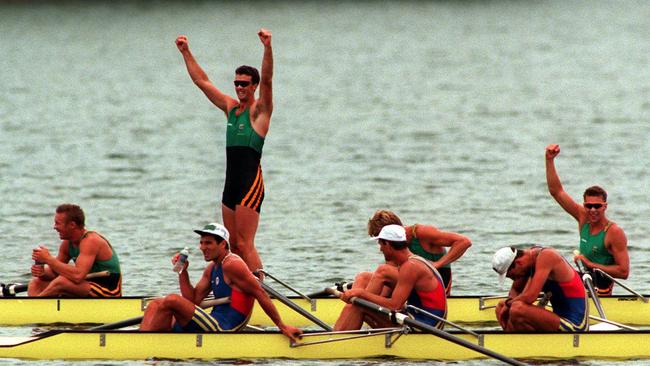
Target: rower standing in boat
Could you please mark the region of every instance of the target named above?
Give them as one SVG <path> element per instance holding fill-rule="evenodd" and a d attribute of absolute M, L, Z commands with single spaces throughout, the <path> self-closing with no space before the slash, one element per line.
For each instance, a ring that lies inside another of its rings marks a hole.
<path fill-rule="evenodd" d="M 588 306 L 585 288 L 577 271 L 553 248 L 535 247 L 525 250 L 520 250 L 510 247 L 506 247 L 498 250 L 493 257 L 492 262 L 493 269 L 499 274 L 499 280 L 502 284 L 506 276 L 514 280 L 507 300 L 499 302 L 496 308 L 497 319 L 504 330 L 508 332 L 525 331 L 562 331 L 571 332 L 584 331 L 588 329 Z M 534 305 L 540 292 L 549 293 L 553 311 Z"/>
<path fill-rule="evenodd" d="M 611 296 L 614 283 L 599 272 L 593 272 L 593 269 L 598 269 L 615 278 L 626 279 L 629 275 L 629 257 L 626 237 L 623 229 L 606 217 L 605 212 L 607 208 L 607 192 L 599 186 L 593 186 L 586 189 L 583 195 L 583 204 L 581 205 L 574 201 L 571 196 L 564 191 L 554 164 L 554 159 L 560 152 L 560 145 L 552 144 L 546 147 L 546 174 L 548 189 L 550 193 L 563 209 L 578 221 L 580 236 L 580 254 L 574 257 L 574 261 L 582 261 L 588 270 L 592 271 L 591 275 L 597 292 L 599 296 Z"/>
<path fill-rule="evenodd" d="M 117 297 L 121 296 L 121 272 L 118 256 L 111 244 L 99 233 L 85 229 L 85 216 L 83 211 L 79 206 L 72 204 L 63 204 L 57 207 L 54 219 L 54 228 L 62 239 L 57 257 L 52 256 L 46 247 L 40 246 L 33 250 L 32 259 L 39 264 L 34 264 L 31 269 L 32 277 L 28 289 L 28 296 Z M 110 276 L 85 279 L 88 273 L 110 271 Z M 72 259 L 75 264 L 67 264 Z"/>
<path fill-rule="evenodd" d="M 236 69 L 234 83 L 237 99 L 228 96 L 214 86 L 189 49 L 187 36 L 181 35 L 176 40 L 176 44 L 184 59 L 188 73 L 193 81 L 213 104 L 227 115 L 226 156 L 227 162 L 225 183 L 222 198 L 222 218 L 225 225 L 233 234 L 232 247 L 233 252 L 241 256 L 253 272 L 262 269 L 262 263 L 254 243 L 255 234 L 258 227 L 261 207 L 265 192 L 260 162 L 264 143 L 269 127 L 273 109 L 272 92 L 273 60 L 271 42 L 271 32 L 261 28 L 258 35 L 264 47 L 261 78 L 257 68 L 244 65 Z M 255 92 L 259 85 L 259 99 L 255 99 Z"/>
<path fill-rule="evenodd" d="M 446 318 L 447 309 L 445 292 L 441 276 L 429 261 L 413 254 L 408 248 L 405 229 L 402 225 L 388 225 L 383 227 L 376 237 L 371 238 L 377 241 L 386 261 L 390 261 L 396 265 L 396 281 L 392 284 L 393 288 L 391 297 L 385 297 L 371 291 L 361 288 L 353 288 L 343 293 L 341 299 L 347 302 L 353 297 L 358 297 L 395 311 L 404 310 L 406 304 L 422 309 L 441 318 Z M 391 320 L 374 312 L 369 311 L 364 308 L 348 303 L 344 307 L 334 327 L 336 331 L 360 329 L 364 321 L 373 327 L 379 328 L 392 326 Z M 408 308 L 406 312 L 419 321 L 439 328 L 443 327 L 443 322 Z M 379 267 L 378 271 L 382 271 L 382 266 L 390 266 L 386 264 Z"/>
<path fill-rule="evenodd" d="M 167 331 L 172 330 L 180 332 L 232 332 L 242 329 L 248 322 L 256 299 L 269 317 L 287 337 L 295 340 L 302 333 L 299 329 L 283 323 L 279 313 L 259 282 L 240 257 L 229 250 L 229 232 L 222 224 L 212 223 L 199 230 L 193 230 L 200 235 L 200 248 L 208 264 L 195 288 L 190 282 L 187 269 L 189 262 L 186 262 L 179 276 L 181 295 L 171 294 L 161 299 L 154 300 L 147 307 L 140 327 L 141 331 Z M 230 297 L 230 303 L 215 306 L 209 314 L 198 306 L 210 291 L 218 298 Z M 173 263 L 177 260 L 179 256 L 174 256 Z"/>
<path fill-rule="evenodd" d="M 410 226 L 404 226 L 408 248 L 412 253 L 429 260 L 442 276 L 447 296 L 450 295 L 452 280 L 451 263 L 460 258 L 472 244 L 470 238 L 457 233 L 443 231 L 429 225 L 414 224 Z M 382 290 L 379 284 L 395 282 L 398 270 L 394 266 L 382 266 L 382 269 L 374 272 L 361 272 L 355 278 L 353 288 L 365 288 L 377 293 Z M 384 226 L 393 224 L 403 226 L 399 217 L 390 210 L 377 210 L 368 222 L 368 234 L 372 237 L 376 237 Z M 387 294 L 385 288 L 382 293 Z"/>

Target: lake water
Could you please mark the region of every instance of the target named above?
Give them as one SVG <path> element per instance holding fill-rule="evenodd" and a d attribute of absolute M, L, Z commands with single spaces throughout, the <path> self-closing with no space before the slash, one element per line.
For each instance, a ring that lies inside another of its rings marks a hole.
<path fill-rule="evenodd" d="M 650 293 L 648 167 L 650 127 L 650 4 L 643 1 L 583 1 L 259 2 L 133 2 L 0 2 L 0 188 L 0 241 L 4 244 L 2 281 L 28 281 L 31 249 L 39 243 L 55 249 L 58 237 L 52 227 L 53 209 L 62 202 L 77 202 L 86 212 L 88 226 L 108 236 L 122 259 L 124 295 L 161 294 L 177 291 L 176 275 L 171 271 L 170 256 L 183 246 L 191 246 L 190 273 L 196 280 L 204 266 L 193 229 L 220 218 L 220 201 L 225 169 L 225 118 L 190 81 L 174 42 L 177 35 L 187 34 L 194 54 L 215 84 L 231 95 L 234 69 L 241 64 L 261 65 L 262 47 L 255 32 L 262 26 L 273 31 L 274 69 L 274 112 L 263 155 L 266 195 L 256 242 L 267 271 L 307 293 L 375 267 L 383 259 L 375 244 L 366 241 L 365 223 L 377 208 L 393 209 L 405 223 L 423 223 L 470 236 L 474 246 L 453 266 L 455 295 L 502 293 L 490 265 L 491 254 L 501 246 L 536 243 L 555 247 L 568 257 L 578 244 L 577 225 L 547 193 L 544 169 L 544 147 L 558 142 L 563 150 L 556 163 L 566 191 L 579 200 L 584 188 L 597 183 L 610 192 L 608 216 L 626 231 L 632 269 L 628 284 L 640 292 Z M 393 365 L 386 361 L 297 362 L 264 360 L 253 364 Z M 102 362 L 106 364 L 162 364 L 166 362 Z M 463 366 L 493 362 L 461 362 Z"/>

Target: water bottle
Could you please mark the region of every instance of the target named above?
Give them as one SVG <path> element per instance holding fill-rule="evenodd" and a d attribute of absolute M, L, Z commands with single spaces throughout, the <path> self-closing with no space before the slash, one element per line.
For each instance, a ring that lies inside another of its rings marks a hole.
<path fill-rule="evenodd" d="M 184 249 L 180 251 L 178 259 L 173 268 L 173 271 L 180 274 L 183 270 L 189 254 L 189 249 L 188 247 L 184 247 Z"/>
<path fill-rule="evenodd" d="M 43 262 L 37 261 L 39 260 L 34 260 L 34 264 L 38 266 L 44 267 L 45 263 Z M 41 246 L 37 246 L 34 250 L 39 250 Z"/>

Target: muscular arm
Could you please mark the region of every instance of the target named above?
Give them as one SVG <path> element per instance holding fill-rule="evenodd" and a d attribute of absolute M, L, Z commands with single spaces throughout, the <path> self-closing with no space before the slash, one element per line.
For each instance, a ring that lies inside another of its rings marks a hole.
<path fill-rule="evenodd" d="M 232 259 L 224 263 L 224 273 L 226 273 L 231 282 L 231 286 L 250 296 L 254 297 L 258 302 L 264 311 L 278 327 L 283 323 L 278 312 L 271 300 L 256 278 L 250 271 L 243 261 L 235 259 Z"/>
<path fill-rule="evenodd" d="M 201 90 L 212 103 L 227 114 L 229 110 L 233 108 L 237 103 L 237 101 L 231 97 L 223 93 L 217 88 L 212 83 L 205 72 L 200 66 L 189 49 L 187 38 L 188 37 L 180 35 L 176 40 L 176 44 L 183 57 L 187 70 L 192 80 Z"/>
<path fill-rule="evenodd" d="M 67 245 L 61 246 L 58 256 L 55 258 L 50 256 L 43 261 L 55 272 L 77 284 L 81 283 L 89 272 L 96 259 L 102 244 L 106 242 L 95 234 L 90 234 L 79 243 L 79 255 L 76 260 L 75 264 L 67 264 L 70 258 L 67 253 Z M 65 253 L 62 253 L 65 246 Z"/>
<path fill-rule="evenodd" d="M 195 304 L 199 304 L 206 297 L 210 290 L 210 273 L 214 264 L 211 262 L 203 272 L 202 276 L 196 286 L 197 287 L 192 286 L 189 277 L 188 270 L 183 270 L 179 275 L 179 283 L 181 294 L 183 297 L 191 301 Z"/>
<path fill-rule="evenodd" d="M 261 136 L 265 136 L 268 131 L 273 110 L 272 86 L 273 70 L 273 56 L 271 42 L 271 32 L 262 28 L 258 33 L 259 38 L 264 46 L 264 51 L 261 70 L 261 74 L 259 88 L 259 99 L 257 102 L 254 118 L 255 129 Z"/>
<path fill-rule="evenodd" d="M 365 299 L 381 306 L 394 310 L 399 310 L 403 308 L 422 270 L 418 265 L 410 261 L 407 261 L 401 265 L 398 274 L 397 283 L 390 298 L 388 298 L 360 289 L 356 289 L 345 292 L 343 298 L 346 301 L 355 296 Z"/>
<path fill-rule="evenodd" d="M 230 285 L 244 293 L 255 298 L 264 311 L 285 336 L 295 340 L 297 336 L 302 332 L 298 329 L 284 323 L 281 318 L 279 313 L 268 295 L 264 290 L 255 276 L 250 271 L 247 265 L 240 259 L 232 259 L 222 264 L 224 267 L 224 273 L 231 282 Z"/>
<path fill-rule="evenodd" d="M 559 145 L 552 144 L 547 147 L 545 156 L 546 176 L 547 184 L 549 192 L 552 196 L 564 210 L 576 219 L 580 224 L 583 220 L 584 215 L 582 206 L 575 202 L 569 194 L 565 192 L 562 185 L 558 174 L 555 167 L 554 160 L 560 151 Z"/>
<path fill-rule="evenodd" d="M 437 261 L 433 263 L 436 268 L 439 268 L 455 261 L 461 257 L 472 244 L 470 239 L 467 237 L 458 233 L 442 231 L 432 226 L 426 225 L 416 225 L 416 234 L 422 244 L 425 245 L 425 249 L 432 252 L 436 246 L 441 246 L 450 248 L 446 254 Z"/>
<path fill-rule="evenodd" d="M 537 300 L 538 296 L 551 273 L 558 264 L 558 261 L 563 261 L 563 259 L 557 254 L 549 250 L 547 251 L 541 251 L 536 259 L 535 272 L 532 278 L 528 282 L 525 288 L 520 294 L 513 298 L 513 301 L 521 301 L 527 304 L 532 304 Z"/>

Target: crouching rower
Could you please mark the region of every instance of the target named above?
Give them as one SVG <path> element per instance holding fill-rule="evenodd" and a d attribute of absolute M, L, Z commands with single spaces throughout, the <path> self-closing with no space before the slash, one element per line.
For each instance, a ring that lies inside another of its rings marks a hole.
<path fill-rule="evenodd" d="M 497 319 L 504 330 L 508 332 L 525 331 L 560 331 L 575 332 L 588 330 L 588 306 L 585 288 L 577 271 L 553 248 L 535 247 L 525 250 L 520 250 L 510 247 L 506 247 L 498 250 L 494 255 L 492 261 L 493 268 L 499 275 L 499 279 L 502 284 L 505 277 L 512 278 L 513 282 L 508 299 L 499 303 L 496 308 Z M 553 311 L 534 305 L 540 291 L 550 296 Z"/>
<path fill-rule="evenodd" d="M 200 235 L 200 249 L 209 263 L 195 288 L 191 284 L 186 270 L 189 262 L 184 265 L 184 269 L 179 274 L 179 280 L 181 295 L 171 294 L 161 299 L 155 300 L 148 305 L 140 327 L 140 331 L 167 331 L 172 330 L 180 332 L 233 332 L 241 329 L 248 323 L 254 304 L 254 299 L 258 301 L 263 310 L 278 327 L 283 334 L 294 340 L 302 333 L 299 329 L 283 323 L 277 310 L 257 279 L 239 256 L 230 252 L 228 231 L 222 224 L 212 223 L 199 230 L 193 230 Z M 216 298 L 230 297 L 231 301 L 227 304 L 216 305 L 209 314 L 197 306 L 211 290 Z"/>
<path fill-rule="evenodd" d="M 386 261 L 397 264 L 397 274 L 395 282 L 387 282 L 379 285 L 392 287 L 391 297 L 383 297 L 376 291 L 359 288 L 353 288 L 343 293 L 341 297 L 343 301 L 349 302 L 352 297 L 359 297 L 395 311 L 404 310 L 406 304 L 422 309 L 441 318 L 446 318 L 447 308 L 445 290 L 441 276 L 429 261 L 413 254 L 408 248 L 405 229 L 402 225 L 388 225 L 383 227 L 377 236 L 372 238 L 377 241 Z M 352 304 L 348 302 L 344 307 L 335 325 L 334 329 L 338 331 L 360 329 L 364 321 L 372 327 L 379 328 L 392 326 L 390 319 Z M 444 325 L 441 320 L 430 317 L 409 307 L 405 311 L 419 321 L 440 328 Z M 387 264 L 382 264 L 377 271 L 382 271 L 384 266 L 396 267 Z"/>

